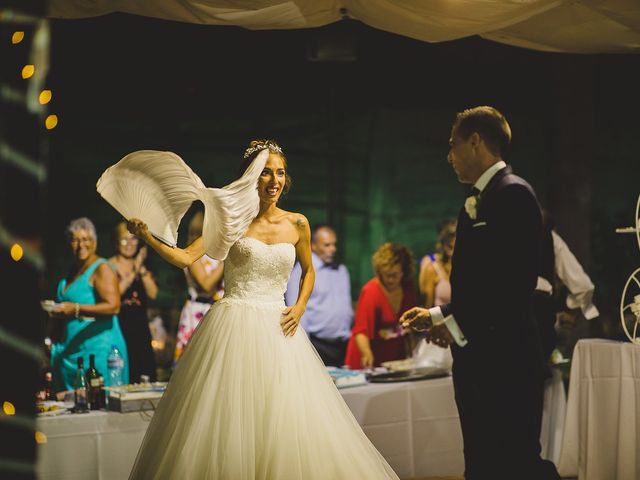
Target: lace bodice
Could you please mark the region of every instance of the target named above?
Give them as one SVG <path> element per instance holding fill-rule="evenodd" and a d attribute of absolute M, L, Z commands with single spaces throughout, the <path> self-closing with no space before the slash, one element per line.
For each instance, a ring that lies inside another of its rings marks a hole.
<path fill-rule="evenodd" d="M 253 237 L 243 237 L 232 246 L 225 262 L 224 272 L 225 292 L 224 303 L 238 301 L 247 301 L 253 304 L 273 303 L 284 306 L 284 295 L 289 277 L 295 261 L 295 246 L 289 243 L 267 244 Z"/>

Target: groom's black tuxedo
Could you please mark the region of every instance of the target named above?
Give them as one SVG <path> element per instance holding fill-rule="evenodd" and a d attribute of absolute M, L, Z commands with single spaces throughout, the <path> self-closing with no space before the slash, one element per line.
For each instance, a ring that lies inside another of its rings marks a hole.
<path fill-rule="evenodd" d="M 543 382 L 545 369 L 539 329 L 532 312 L 532 298 L 538 274 L 538 260 L 541 223 L 541 212 L 535 195 L 529 184 L 506 167 L 496 173 L 479 196 L 476 219 L 471 218 L 463 207 L 459 215 L 451 276 L 452 294 L 451 303 L 441 308 L 444 315 L 453 314 L 468 342 L 464 347 L 452 346 L 454 361 L 453 375 L 456 397 L 464 438 L 466 479 L 477 479 L 526 478 L 537 479 L 558 478 L 554 468 L 540 459 L 539 433 L 542 408 Z"/>

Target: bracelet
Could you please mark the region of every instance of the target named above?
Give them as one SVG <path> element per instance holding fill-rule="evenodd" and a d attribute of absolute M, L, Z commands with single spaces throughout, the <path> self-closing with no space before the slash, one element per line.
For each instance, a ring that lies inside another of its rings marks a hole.
<path fill-rule="evenodd" d="M 75 318 L 79 318 L 79 315 L 80 307 L 78 303 L 75 303 Z"/>

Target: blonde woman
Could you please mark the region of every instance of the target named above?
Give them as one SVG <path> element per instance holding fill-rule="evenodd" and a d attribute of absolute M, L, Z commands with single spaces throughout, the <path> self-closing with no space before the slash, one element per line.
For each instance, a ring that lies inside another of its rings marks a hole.
<path fill-rule="evenodd" d="M 419 284 L 420 291 L 424 299 L 424 306 L 428 308 L 448 304 L 451 300 L 451 286 L 450 281 L 451 263 L 455 242 L 457 221 L 453 218 L 444 221 L 440 226 L 434 254 L 424 256 L 420 263 Z M 437 367 L 449 370 L 452 368 L 453 360 L 450 348 L 443 348 L 427 341 L 417 341 L 412 355 L 415 365 L 421 367 Z M 418 339 L 425 333 L 416 333 Z"/>
<path fill-rule="evenodd" d="M 434 253 L 423 257 L 420 264 L 419 281 L 419 289 L 424 298 L 424 306 L 428 308 L 446 304 L 451 302 L 451 286 L 449 280 L 451 269 L 451 262 L 455 243 L 456 227 L 457 222 L 454 219 L 443 221 L 440 227 Z"/>
<path fill-rule="evenodd" d="M 398 322 L 401 314 L 408 309 L 418 305 L 413 281 L 414 257 L 406 247 L 397 243 L 384 243 L 374 254 L 371 261 L 376 275 L 362 287 L 357 305 L 354 324 L 344 363 L 353 369 L 368 368 L 381 365 L 382 362 L 403 359 L 407 356 L 403 329 Z"/>

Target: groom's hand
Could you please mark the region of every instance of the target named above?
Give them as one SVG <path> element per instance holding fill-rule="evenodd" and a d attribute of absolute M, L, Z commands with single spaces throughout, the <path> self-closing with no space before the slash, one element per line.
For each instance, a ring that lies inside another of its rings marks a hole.
<path fill-rule="evenodd" d="M 446 348 L 454 342 L 454 339 L 446 325 L 442 323 L 432 326 L 429 330 L 426 339 L 427 342 L 432 343 L 442 348 Z"/>
<path fill-rule="evenodd" d="M 432 327 L 431 317 L 428 309 L 419 307 L 415 307 L 403 313 L 399 321 L 400 324 L 405 328 L 409 327 L 416 331 L 424 331 Z"/>

